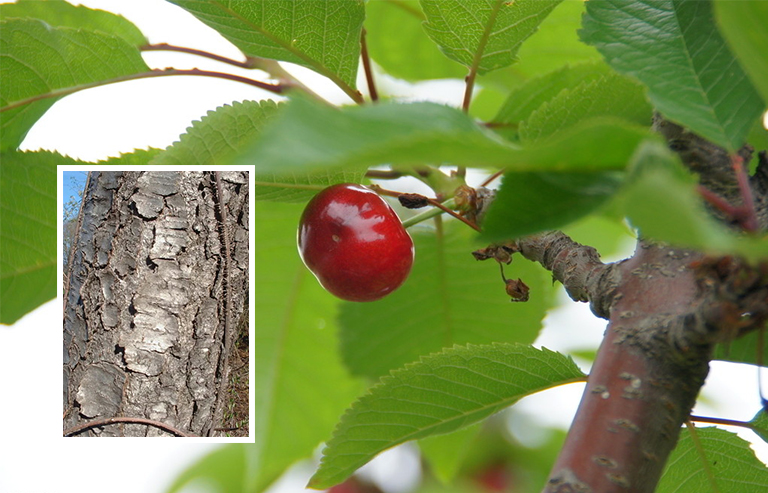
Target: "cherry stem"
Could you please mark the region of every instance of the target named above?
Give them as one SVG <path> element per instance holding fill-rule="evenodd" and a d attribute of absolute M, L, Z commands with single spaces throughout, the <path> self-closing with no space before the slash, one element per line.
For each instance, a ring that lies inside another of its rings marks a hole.
<path fill-rule="evenodd" d="M 482 232 L 479 226 L 451 209 L 444 204 L 433 198 L 424 197 L 425 200 L 431 205 L 463 222 L 477 231 Z M 379 186 L 375 185 L 371 187 L 379 194 L 398 198 L 405 193 L 385 189 Z M 404 227 L 408 227 L 416 223 L 409 224 L 406 226 L 404 221 Z M 425 217 L 422 220 L 429 218 Z M 420 215 L 414 217 L 420 217 Z M 415 218 L 411 218 L 412 221 Z"/>
<path fill-rule="evenodd" d="M 366 31 L 363 27 L 361 34 L 361 54 L 362 62 L 367 84 L 370 97 L 373 102 L 375 102 L 379 99 L 372 70 L 371 63 L 366 40 Z"/>

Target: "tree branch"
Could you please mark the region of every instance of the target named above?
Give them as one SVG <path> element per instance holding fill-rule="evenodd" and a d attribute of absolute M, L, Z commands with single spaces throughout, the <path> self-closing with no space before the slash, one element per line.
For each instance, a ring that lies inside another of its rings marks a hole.
<path fill-rule="evenodd" d="M 545 491 L 552 492 L 587 486 L 593 491 L 630 491 L 636 493 L 649 493 L 654 490 L 669 454 L 676 444 L 681 425 L 687 418 L 707 373 L 712 346 L 699 337 L 701 320 L 694 316 L 701 303 L 694 272 L 686 266 L 697 257 L 692 254 L 641 242 L 634 257 L 616 265 L 619 281 L 610 310 L 610 322 L 599 350 L 580 404 L 564 446 L 552 471 Z"/>
<path fill-rule="evenodd" d="M 573 423 L 544 491 L 549 493 L 571 491 L 625 491 L 635 493 L 650 493 L 654 491 L 669 455 L 675 445 L 708 372 L 708 365 L 716 343 L 733 339 L 763 326 L 768 316 L 768 287 L 765 276 L 766 266 L 753 266 L 733 257 L 709 258 L 698 252 L 640 240 L 633 257 L 613 265 L 610 302 L 598 308 L 609 315 L 609 323 Z M 679 153 L 684 164 L 700 175 L 700 184 L 733 207 L 740 207 L 747 196 L 742 188 L 744 180 L 735 173 L 728 152 L 658 117 L 653 125 L 668 139 L 671 148 Z M 565 253 L 545 254 L 547 243 L 535 242 L 519 247 L 529 257 L 556 268 L 546 257 L 564 258 Z M 561 276 L 581 277 L 580 269 L 566 266 Z M 588 277 L 582 281 L 589 299 L 606 293 L 592 293 Z M 752 151 L 745 147 L 739 154 L 742 159 Z M 719 208 L 711 208 L 716 215 L 726 221 Z M 765 204 L 765 198 L 757 196 L 756 203 Z M 753 217 L 761 217 L 758 207 Z"/>
<path fill-rule="evenodd" d="M 596 250 L 592 247 L 579 244 L 560 231 L 548 231 L 511 241 L 490 246 L 472 253 L 479 260 L 493 258 L 501 262 L 510 263 L 512 254 L 519 253 L 529 260 L 537 262 L 552 273 L 554 279 L 562 283 L 570 297 L 575 301 L 589 302 L 593 313 L 602 318 L 608 318 L 615 293 L 619 281 L 615 264 L 606 264 L 602 263 Z"/>

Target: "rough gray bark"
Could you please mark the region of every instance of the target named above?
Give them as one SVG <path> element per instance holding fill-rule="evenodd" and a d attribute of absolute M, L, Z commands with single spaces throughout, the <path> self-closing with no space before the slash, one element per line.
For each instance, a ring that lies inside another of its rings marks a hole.
<path fill-rule="evenodd" d="M 117 417 L 153 419 L 197 436 L 213 435 L 222 418 L 217 399 L 223 399 L 226 385 L 218 380 L 226 373 L 219 365 L 223 346 L 225 311 L 231 309 L 231 319 L 237 323 L 247 306 L 248 252 L 248 189 L 246 172 L 221 172 L 231 246 L 230 308 L 224 294 L 225 253 L 215 204 L 216 196 L 213 172 L 93 172 L 85 195 L 82 226 L 78 237 L 64 315 L 64 429 L 95 419 Z M 78 436 L 169 436 L 168 432 L 141 424 L 119 424 L 91 429 Z"/>

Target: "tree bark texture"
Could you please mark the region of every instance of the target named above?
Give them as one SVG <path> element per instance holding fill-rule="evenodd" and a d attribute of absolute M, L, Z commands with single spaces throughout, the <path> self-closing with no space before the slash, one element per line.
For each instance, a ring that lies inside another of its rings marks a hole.
<path fill-rule="evenodd" d="M 234 338 L 241 317 L 247 312 L 248 268 L 248 189 L 246 172 L 220 172 L 221 198 L 217 193 L 216 179 L 213 172 L 108 171 L 91 173 L 84 200 L 82 224 L 78 235 L 65 302 L 64 321 L 64 430 L 96 419 L 120 417 L 152 419 L 197 436 L 211 436 L 221 421 L 227 373 L 224 337 Z M 142 424 L 119 423 L 90 429 L 77 436 L 173 436 L 167 431 Z M 225 252 L 224 233 L 228 234 L 231 252 Z M 228 317 L 236 327 L 224 327 Z M 217 200 L 224 203 L 219 216 Z"/>
<path fill-rule="evenodd" d="M 575 301 L 590 301 L 593 312 L 609 321 L 580 404 L 564 446 L 552 470 L 543 492 L 653 493 L 707 374 L 714 346 L 763 327 L 768 317 L 768 268 L 764 265 L 752 265 L 733 257 L 712 258 L 697 252 L 639 239 L 634 256 L 614 264 L 602 264 L 594 249 L 580 245 L 556 231 L 517 240 L 504 248 L 545 265 L 564 286 Z M 679 153 L 684 164 L 699 175 L 701 184 L 735 210 L 743 205 L 743 195 L 732 166 L 732 158 L 723 150 L 669 122 L 657 118 L 653 127 L 667 138 L 671 149 Z M 763 152 L 756 172 L 748 181 L 754 199 L 756 224 L 762 232 L 768 224 L 768 166 Z M 736 228 L 738 221 L 723 210 L 712 208 L 712 214 Z M 738 153 L 748 163 L 752 151 L 747 147 Z"/>

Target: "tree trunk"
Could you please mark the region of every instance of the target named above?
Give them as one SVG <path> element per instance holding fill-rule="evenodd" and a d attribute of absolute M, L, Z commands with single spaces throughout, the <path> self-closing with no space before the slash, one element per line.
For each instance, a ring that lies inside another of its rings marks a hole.
<path fill-rule="evenodd" d="M 164 424 L 167 428 L 116 421 L 120 424 L 89 428 L 78 436 L 166 436 L 170 434 L 215 435 L 221 423 L 228 379 L 228 354 L 239 327 L 247 326 L 248 257 L 248 189 L 246 172 L 92 172 L 89 176 L 68 288 L 65 293 L 64 330 L 64 430 L 103 418 L 144 418 Z"/>

